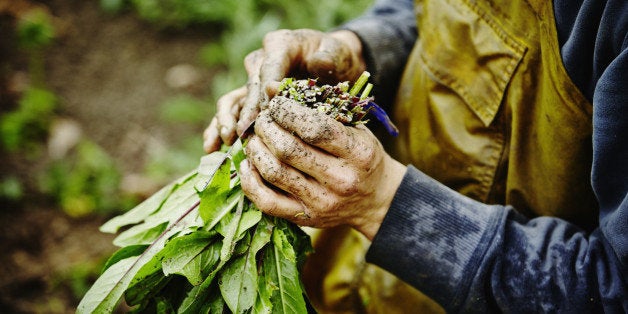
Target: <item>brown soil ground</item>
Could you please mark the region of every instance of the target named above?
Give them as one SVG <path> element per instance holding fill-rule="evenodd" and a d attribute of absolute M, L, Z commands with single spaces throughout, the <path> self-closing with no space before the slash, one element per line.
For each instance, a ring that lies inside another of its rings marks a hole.
<path fill-rule="evenodd" d="M 190 64 L 201 73 L 201 78 L 184 91 L 199 96 L 206 95 L 212 72 L 198 64 L 198 49 L 211 40 L 211 30 L 164 31 L 139 20 L 131 13 L 112 15 L 104 14 L 95 0 L 52 0 L 43 2 L 57 19 L 55 23 L 61 32 L 53 45 L 46 52 L 46 69 L 47 85 L 60 99 L 60 114 L 77 122 L 86 136 L 107 150 L 124 172 L 137 172 L 145 159 L 144 149 L 148 138 L 159 139 L 165 146 L 187 136 L 199 136 L 202 129 L 183 126 L 162 125 L 158 120 L 156 106 L 162 101 L 182 91 L 168 85 L 164 79 L 168 70 L 177 65 Z M 81 280 L 72 280 L 80 271 L 91 272 L 115 249 L 111 244 L 113 236 L 100 233 L 97 228 L 105 221 L 104 217 L 78 219 L 69 217 L 45 199 L 27 197 L 24 202 L 0 204 L 0 313 L 73 313 L 78 302 L 74 290 L 80 289 Z M 0 157 L 0 170 L 13 172 L 22 177 L 28 177 L 34 166 L 32 162 L 8 155 Z M 25 68 L 23 58 L 17 53 L 4 50 L 0 54 L 0 58 L 14 58 L 8 73 L 16 75 Z"/>

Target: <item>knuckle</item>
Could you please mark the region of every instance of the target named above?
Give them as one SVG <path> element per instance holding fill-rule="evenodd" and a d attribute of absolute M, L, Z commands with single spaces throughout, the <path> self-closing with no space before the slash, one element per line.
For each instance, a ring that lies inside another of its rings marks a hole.
<path fill-rule="evenodd" d="M 335 197 L 331 197 L 327 196 L 329 197 L 323 197 L 319 199 L 316 205 L 318 211 L 325 211 L 325 212 L 329 211 L 333 211 L 337 204 L 338 203 Z"/>
<path fill-rule="evenodd" d="M 244 59 L 244 63 L 247 64 L 255 64 L 258 59 L 263 55 L 263 51 L 262 49 L 258 49 L 254 51 L 247 54 Z"/>
<path fill-rule="evenodd" d="M 291 32 L 291 36 L 292 36 L 298 39 L 303 39 L 308 38 L 311 34 L 312 36 L 312 31 L 308 29 L 296 29 Z"/>
<path fill-rule="evenodd" d="M 219 111 L 220 110 L 224 108 L 224 107 L 229 105 L 228 98 L 227 94 L 222 96 L 218 98 L 216 105 Z"/>
<path fill-rule="evenodd" d="M 316 146 L 332 141 L 335 137 L 336 132 L 334 129 L 332 124 L 324 118 L 317 115 L 312 117 L 304 123 L 304 126 L 300 133 L 300 137 L 306 142 Z"/>
<path fill-rule="evenodd" d="M 252 198 L 253 203 L 255 204 L 258 209 L 265 213 L 272 215 L 276 215 L 278 211 L 278 207 L 277 206 L 270 198 L 256 197 L 257 198 Z"/>
<path fill-rule="evenodd" d="M 363 169 L 369 169 L 373 163 L 377 160 L 378 156 L 378 151 L 372 146 L 366 146 L 358 150 L 358 154 L 356 156 L 355 161 L 357 166 Z"/>
<path fill-rule="evenodd" d="M 229 94 L 228 94 L 221 96 L 217 101 L 216 106 L 218 111 L 221 112 L 230 112 L 232 107 L 236 105 L 235 101 L 234 103 L 234 98 Z"/>
<path fill-rule="evenodd" d="M 267 181 L 271 183 L 275 183 L 282 179 L 285 175 L 286 174 L 286 170 L 275 162 L 268 162 L 265 167 L 262 167 L 258 168 L 260 172 L 260 175 Z"/>
<path fill-rule="evenodd" d="M 276 152 L 275 152 L 278 159 L 284 162 L 288 162 L 289 163 L 302 158 L 305 157 L 304 151 L 301 149 L 295 140 L 286 140 L 282 141 L 275 143 Z"/>
<path fill-rule="evenodd" d="M 349 196 L 358 193 L 358 186 L 359 180 L 356 174 L 352 173 L 345 176 L 334 185 L 334 188 L 337 193 L 342 196 Z"/>
<path fill-rule="evenodd" d="M 274 40 L 288 36 L 293 31 L 285 29 L 284 29 L 280 29 L 268 33 L 264 36 L 263 40 L 263 44 L 265 45 Z"/>

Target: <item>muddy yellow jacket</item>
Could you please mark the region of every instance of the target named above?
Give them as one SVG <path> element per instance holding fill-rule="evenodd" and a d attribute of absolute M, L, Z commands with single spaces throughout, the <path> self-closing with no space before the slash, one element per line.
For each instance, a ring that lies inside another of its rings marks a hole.
<path fill-rule="evenodd" d="M 628 312 L 627 277 L 628 245 L 628 1 L 452 0 L 428 0 L 420 1 L 379 1 L 362 17 L 345 25 L 362 39 L 369 68 L 377 82 L 376 100 L 390 109 L 401 133 L 398 138 L 383 137 L 394 157 L 410 166 L 391 208 L 372 245 L 351 230 L 341 228 L 321 232 L 315 236 L 316 253 L 308 263 L 304 276 L 312 300 L 322 312 L 372 312 L 387 313 L 504 311 L 509 312 Z"/>

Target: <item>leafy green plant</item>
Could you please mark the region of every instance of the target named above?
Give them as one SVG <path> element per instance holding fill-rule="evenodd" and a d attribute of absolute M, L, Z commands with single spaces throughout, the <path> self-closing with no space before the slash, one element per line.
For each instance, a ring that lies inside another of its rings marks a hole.
<path fill-rule="evenodd" d="M 14 36 L 9 36 L 14 42 L 28 62 L 28 86 L 22 91 L 16 104 L 0 115 L 0 148 L 6 153 L 23 155 L 28 160 L 41 159 L 42 142 L 46 137 L 58 103 L 56 95 L 45 87 L 44 80 L 44 49 L 51 44 L 54 39 L 55 31 L 50 14 L 42 9 L 33 9 L 16 16 L 16 26 L 10 30 Z M 1 177 L 0 190 L 0 197 L 15 201 L 20 200 L 28 189 L 27 178 L 4 173 Z"/>
<path fill-rule="evenodd" d="M 41 189 L 46 193 L 55 197 L 64 212 L 72 217 L 81 217 L 95 213 L 102 214 L 107 214 L 120 211 L 122 207 L 128 205 L 129 201 L 119 196 L 118 189 L 121 175 L 113 161 L 103 149 L 89 140 L 84 139 L 77 146 L 73 154 L 61 160 L 54 161 L 49 167 L 47 172 L 41 176 Z"/>
<path fill-rule="evenodd" d="M 200 136 L 181 139 L 177 144 L 176 147 L 172 148 L 155 149 L 148 152 L 147 160 L 142 173 L 152 180 L 165 183 L 171 181 L 173 174 L 181 174 L 187 172 L 198 165 L 198 153 L 201 152 L 202 140 Z"/>
<path fill-rule="evenodd" d="M 237 313 L 252 309 L 256 312 L 278 312 L 282 309 L 289 312 L 305 312 L 306 304 L 298 277 L 298 267 L 309 247 L 308 238 L 299 228 L 282 220 L 263 216 L 243 194 L 236 171 L 244 157 L 241 142 L 227 150 L 204 156 L 198 169 L 167 186 L 132 210 L 111 220 L 101 227 L 102 232 L 116 232 L 123 227 L 130 227 L 113 240 L 121 249 L 110 258 L 103 273 L 78 305 L 78 313 L 112 312 L 120 297 L 124 296 L 129 305 L 138 306 L 137 311 L 153 312 L 159 309 L 188 313 L 196 313 L 225 308 Z"/>
<path fill-rule="evenodd" d="M 3 147 L 10 152 L 18 151 L 21 147 L 22 151 L 32 150 L 34 145 L 46 135 L 57 103 L 57 97 L 51 92 L 45 89 L 31 87 L 25 91 L 18 103 L 18 108 L 1 116 L 0 119 L 0 130 Z"/>
<path fill-rule="evenodd" d="M 24 194 L 22 182 L 17 177 L 13 176 L 8 176 L 0 180 L 0 199 L 3 199 L 13 201 L 19 200 Z"/>
<path fill-rule="evenodd" d="M 18 46 L 25 50 L 28 55 L 29 61 L 29 65 L 30 85 L 36 88 L 40 88 L 44 87 L 45 75 L 44 49 L 54 41 L 55 31 L 50 14 L 42 9 L 34 9 L 21 16 L 17 24 L 16 35 Z"/>
<path fill-rule="evenodd" d="M 207 106 L 206 102 L 191 95 L 182 93 L 166 100 L 160 106 L 160 118 L 164 121 L 174 123 L 185 123 L 195 125 L 193 124 L 205 123 L 207 117 L 210 113 L 209 106 Z"/>
<path fill-rule="evenodd" d="M 124 228 L 113 243 L 121 248 L 107 262 L 104 271 L 84 297 L 78 307 L 78 313 L 108 313 L 113 311 L 120 298 L 124 297 L 128 305 L 135 306 L 137 312 L 222 313 L 227 310 L 233 313 L 307 313 L 308 305 L 300 280 L 299 270 L 307 254 L 311 249 L 309 238 L 298 226 L 285 220 L 262 214 L 242 192 L 238 171 L 241 161 L 245 159 L 242 140 L 238 139 L 233 145 L 203 157 L 198 168 L 165 187 L 131 210 L 105 223 L 100 230 L 104 232 L 115 233 Z M 318 87 L 315 80 L 284 80 L 278 97 L 290 98 L 306 106 L 323 112 L 348 125 L 361 124 L 366 113 L 377 107 L 369 96 L 370 85 L 365 85 L 369 74 L 365 72 L 351 89 L 346 81 L 334 86 L 326 85 Z M 375 111 L 377 118 L 384 122 L 389 121 L 381 111 Z"/>
<path fill-rule="evenodd" d="M 46 11 L 39 9 L 34 9 L 21 16 L 18 22 L 16 32 L 18 43 L 21 47 L 28 49 L 37 49 L 42 48 L 50 44 L 54 40 L 55 31 L 51 21 L 51 17 Z"/>

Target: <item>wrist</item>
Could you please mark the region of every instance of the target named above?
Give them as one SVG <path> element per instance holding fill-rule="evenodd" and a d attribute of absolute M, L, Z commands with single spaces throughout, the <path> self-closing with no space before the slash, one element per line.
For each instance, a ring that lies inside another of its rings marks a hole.
<path fill-rule="evenodd" d="M 357 230 L 366 236 L 369 240 L 373 240 L 379 229 L 392 203 L 394 197 L 403 179 L 407 169 L 404 165 L 387 155 L 386 157 L 385 166 L 381 180 L 382 183 L 376 193 L 377 193 L 376 198 L 378 201 L 374 202 L 374 206 L 364 218 L 363 216 L 363 221 L 354 227 Z"/>

